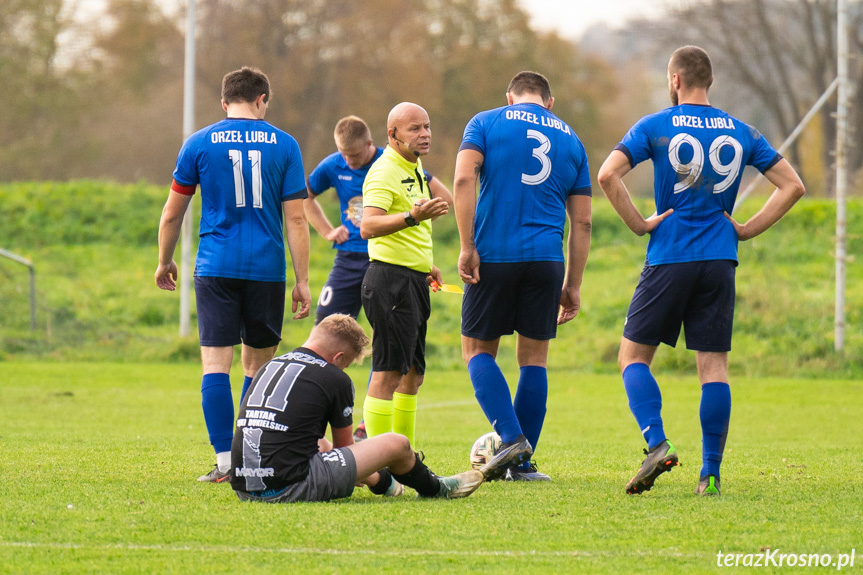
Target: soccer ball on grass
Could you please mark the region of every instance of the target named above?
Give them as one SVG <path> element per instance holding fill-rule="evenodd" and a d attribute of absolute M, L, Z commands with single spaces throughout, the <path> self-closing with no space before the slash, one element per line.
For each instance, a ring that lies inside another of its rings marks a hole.
<path fill-rule="evenodd" d="M 473 445 L 470 452 L 470 462 L 472 469 L 479 469 L 492 459 L 500 449 L 501 445 L 501 440 L 499 435 L 495 432 L 491 431 L 478 438 Z"/>

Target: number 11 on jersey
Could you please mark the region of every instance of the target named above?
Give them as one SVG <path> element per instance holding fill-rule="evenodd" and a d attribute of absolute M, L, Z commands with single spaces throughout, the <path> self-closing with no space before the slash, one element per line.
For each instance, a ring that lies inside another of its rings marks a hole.
<path fill-rule="evenodd" d="M 241 208 L 246 206 L 245 193 L 245 188 L 242 164 L 243 160 L 241 151 L 230 149 L 228 153 L 233 169 L 235 195 L 236 207 Z M 251 163 L 253 208 L 262 209 L 262 194 L 261 159 L 261 150 L 248 150 L 248 159 Z"/>

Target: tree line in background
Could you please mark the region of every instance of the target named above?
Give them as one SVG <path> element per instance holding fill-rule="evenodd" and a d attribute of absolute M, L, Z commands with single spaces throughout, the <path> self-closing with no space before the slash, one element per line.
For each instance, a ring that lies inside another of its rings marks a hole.
<path fill-rule="evenodd" d="M 744 1 L 712 0 L 703 3 L 690 3 L 675 14 L 675 18 L 655 22 L 657 37 L 673 39 L 674 44 L 665 43 L 666 48 L 682 43 L 699 44 L 711 53 L 715 66 L 724 72 L 728 85 L 722 88 L 731 102 L 750 97 L 758 102 L 756 113 L 780 135 L 772 143 L 778 147 L 816 100 L 826 91 L 837 75 L 837 57 L 836 40 L 837 0 L 748 0 Z M 835 177 L 834 151 L 836 138 L 836 95 L 818 112 L 808 136 L 797 140 L 785 154 L 793 164 L 800 167 L 812 187 L 824 189 L 832 197 Z M 852 92 L 848 120 L 849 141 L 847 163 L 852 175 L 863 165 L 863 146 L 858 145 L 863 132 L 863 3 L 857 0 L 847 2 L 849 35 L 849 80 Z M 690 23 L 683 27 L 673 25 L 674 21 Z"/>
<path fill-rule="evenodd" d="M 505 104 L 504 95 L 509 78 L 522 69 L 538 70 L 548 76 L 556 99 L 554 112 L 573 126 L 586 145 L 594 172 L 633 121 L 667 103 L 652 96 L 665 90 L 662 78 L 670 51 L 683 43 L 697 43 L 709 50 L 722 74 L 715 90 L 729 96 L 714 103 L 758 126 L 777 147 L 835 76 L 835 0 L 714 0 L 690 3 L 658 20 L 634 23 L 619 31 L 587 36 L 579 43 L 533 30 L 516 0 L 365 0 L 361 2 L 342 0 L 197 0 L 196 128 L 223 117 L 218 94 L 223 73 L 247 64 L 261 67 L 272 79 L 273 99 L 266 119 L 298 138 L 308 171 L 333 149 L 332 130 L 338 118 L 354 113 L 368 120 L 377 145 L 385 144 L 385 117 L 393 105 L 407 99 L 427 108 L 432 122 L 432 152 L 426 163 L 432 172 L 448 182 L 464 126 L 475 112 Z M 0 181 L 90 178 L 168 183 L 182 138 L 183 65 L 184 51 L 182 1 L 173 13 L 151 0 L 107 0 L 105 12 L 83 22 L 73 16 L 83 0 L 4 0 L 0 5 L 0 81 L 6 97 L 0 112 Z M 831 194 L 834 96 L 811 133 L 787 155 L 800 166 L 810 191 Z M 863 131 L 863 59 L 863 27 L 859 2 L 852 2 L 852 78 L 857 87 L 850 110 L 855 135 Z M 863 163 L 863 150 L 852 144 L 848 163 L 853 175 Z"/>

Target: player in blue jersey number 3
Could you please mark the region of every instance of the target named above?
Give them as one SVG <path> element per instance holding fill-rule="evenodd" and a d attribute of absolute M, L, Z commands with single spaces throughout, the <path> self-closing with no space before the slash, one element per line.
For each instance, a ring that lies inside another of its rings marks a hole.
<path fill-rule="evenodd" d="M 159 288 L 174 291 L 177 269 L 173 256 L 184 216 L 196 187 L 200 183 L 202 202 L 199 245 L 195 269 L 195 289 L 203 372 L 201 389 L 203 412 L 210 440 L 216 453 L 217 465 L 198 481 L 222 483 L 230 479 L 230 453 L 234 424 L 234 407 L 229 376 L 233 355 L 233 346 L 242 343 L 243 394 L 259 368 L 272 358 L 280 340 L 285 304 L 286 266 L 282 218 L 283 214 L 296 283 L 292 291 L 294 320 L 309 316 L 311 298 L 308 283 L 309 232 L 302 202 L 307 195 L 300 147 L 292 136 L 264 121 L 270 98 L 269 78 L 258 69 L 244 68 L 225 75 L 222 85 L 222 106 L 228 117 L 191 135 L 181 148 L 173 176 L 174 181 L 162 214 L 159 230 L 159 264 L 154 277 Z"/>
<path fill-rule="evenodd" d="M 580 306 L 580 288 L 590 245 L 591 221 L 591 188 L 586 150 L 571 127 L 551 113 L 554 102 L 547 79 L 537 72 L 524 71 L 512 78 L 506 93 L 508 105 L 479 113 L 467 124 L 456 162 L 454 190 L 456 214 L 461 246 L 457 269 L 466 286 L 462 309 L 462 349 L 477 401 L 504 444 L 497 457 L 513 457 L 510 464 L 501 468 L 504 481 L 550 481 L 529 459 L 541 435 L 546 409 L 548 382 L 546 369 L 549 341 L 555 337 L 557 327 L 575 318 Z M 517 332 L 518 385 L 514 401 L 496 358 L 501 337 Z M 564 259 L 564 229 L 567 217 L 571 226 Z"/>
<path fill-rule="evenodd" d="M 618 358 L 629 406 L 649 447 L 641 467 L 626 487 L 627 494 L 638 494 L 651 489 L 657 476 L 679 464 L 677 450 L 666 438 L 662 423 L 660 390 L 649 368 L 659 343 L 675 346 L 683 324 L 687 349 L 695 350 L 702 395 L 700 407 L 703 464 L 695 492 L 699 495 L 720 495 L 720 467 L 728 430 L 731 407 L 728 367 L 735 299 L 735 275 L 738 241 L 752 239 L 776 223 L 805 192 L 796 170 L 776 152 L 758 131 L 708 103 L 708 91 L 713 81 L 712 63 L 706 51 L 694 46 L 685 46 L 672 53 L 667 72 L 672 107 L 645 117 L 635 124 L 605 161 L 598 175 L 599 184 L 626 225 L 637 235 L 650 234 L 645 265 L 628 309 Z M 777 188 L 762 208 L 743 225 L 731 218 L 744 166 L 753 165 Z M 653 162 L 656 214 L 646 219 L 636 209 L 621 178 L 634 167 L 649 158 Z"/>

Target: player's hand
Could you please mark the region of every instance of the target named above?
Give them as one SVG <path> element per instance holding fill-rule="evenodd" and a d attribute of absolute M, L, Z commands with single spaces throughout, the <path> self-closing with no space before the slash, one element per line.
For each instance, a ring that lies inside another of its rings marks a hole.
<path fill-rule="evenodd" d="M 432 269 L 426 277 L 427 283 L 431 286 L 436 282 L 438 286 L 444 283 L 441 272 L 437 267 L 433 265 Z"/>
<path fill-rule="evenodd" d="M 414 206 L 410 211 L 416 221 L 420 222 L 428 219 L 432 219 L 448 213 L 449 206 L 443 198 L 438 197 L 430 199 L 426 198 L 421 198 L 415 201 Z"/>
<path fill-rule="evenodd" d="M 311 305 L 311 296 L 308 283 L 297 283 L 292 290 L 292 305 L 291 309 L 294 314 L 293 319 L 297 320 L 305 318 L 309 316 Z"/>
<path fill-rule="evenodd" d="M 161 289 L 169 291 L 174 291 L 176 288 L 176 280 L 178 276 L 178 272 L 176 262 L 172 260 L 169 264 L 159 264 L 154 275 L 156 285 Z"/>
<path fill-rule="evenodd" d="M 477 284 L 480 280 L 479 268 L 480 262 L 480 257 L 475 247 L 467 250 L 463 248 L 459 254 L 458 265 L 458 273 L 463 282 L 467 284 Z"/>
<path fill-rule="evenodd" d="M 322 437 L 318 439 L 318 452 L 325 453 L 333 450 L 333 444 L 326 437 Z"/>
<path fill-rule="evenodd" d="M 349 233 L 347 229 L 344 225 L 340 225 L 332 230 L 332 231 L 325 236 L 325 240 L 333 242 L 337 244 L 343 244 L 349 238 Z"/>
<path fill-rule="evenodd" d="M 565 285 L 562 290 L 561 294 L 559 315 L 557 321 L 557 325 L 562 325 L 573 319 L 577 316 L 580 309 L 580 288 L 571 288 Z"/>
<path fill-rule="evenodd" d="M 643 235 L 646 233 L 650 233 L 667 217 L 673 213 L 674 209 L 669 209 L 659 216 L 655 213 L 646 219 L 645 219 L 643 228 L 642 233 L 637 235 Z"/>
<path fill-rule="evenodd" d="M 752 238 L 746 232 L 745 226 L 736 221 L 731 215 L 726 212 L 723 212 L 724 216 L 731 222 L 736 232 L 739 241 L 745 241 Z"/>

